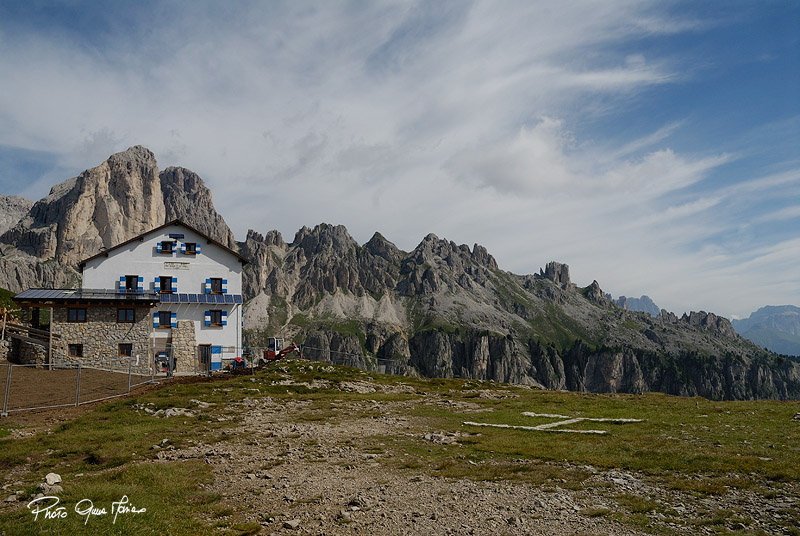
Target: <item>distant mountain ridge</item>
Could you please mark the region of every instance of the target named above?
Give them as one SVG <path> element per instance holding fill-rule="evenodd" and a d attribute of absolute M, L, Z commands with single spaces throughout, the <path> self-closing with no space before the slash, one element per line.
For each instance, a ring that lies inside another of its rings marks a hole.
<path fill-rule="evenodd" d="M 378 232 L 365 245 L 358 244 L 343 226 L 324 224 L 301 228 L 288 244 L 277 230 L 261 234 L 250 229 L 244 241 L 238 243 L 213 205 L 210 192 L 198 175 L 181 167 L 159 171 L 153 153 L 139 145 L 110 157 L 106 162 L 58 185 L 0 238 L 0 286 L 16 291 L 35 286 L 66 286 L 79 284 L 76 262 L 176 217 L 237 250 L 250 261 L 243 274 L 246 339 L 250 345 L 261 345 L 268 336 L 281 335 L 301 342 L 324 358 L 334 352 L 396 360 L 408 371 L 428 376 L 486 379 L 559 389 L 610 392 L 656 391 L 721 399 L 800 398 L 800 365 L 770 353 L 739 337 L 728 320 L 703 311 L 678 316 L 663 310 L 654 315 L 622 308 L 607 298 L 596 280 L 584 288 L 572 283 L 567 265 L 551 261 L 535 274 L 517 275 L 502 270 L 483 245 L 458 245 L 430 233 L 412 252 L 402 251 Z"/>
<path fill-rule="evenodd" d="M 628 310 L 645 312 L 654 317 L 658 316 L 661 310 L 652 300 L 649 296 L 643 295 L 639 298 L 632 298 L 624 296 L 621 296 L 614 301 L 615 304 L 620 307 Z"/>
<path fill-rule="evenodd" d="M 792 305 L 762 307 L 745 319 L 733 319 L 732 325 L 740 335 L 765 348 L 784 355 L 800 356 L 800 308 Z"/>

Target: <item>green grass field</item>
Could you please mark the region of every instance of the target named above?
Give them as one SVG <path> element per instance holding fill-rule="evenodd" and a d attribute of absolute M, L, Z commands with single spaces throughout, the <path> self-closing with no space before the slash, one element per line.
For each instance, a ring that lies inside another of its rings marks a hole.
<path fill-rule="evenodd" d="M 136 398 L 122 399 L 93 408 L 74 420 L 18 440 L 8 430 L 17 427 L 13 418 L 0 420 L 0 502 L 18 489 L 24 491 L 19 501 L 0 507 L 0 534 L 35 534 L 41 527 L 25 505 L 37 493 L 36 486 L 49 471 L 61 474 L 64 480 L 61 502 L 71 506 L 83 498 L 107 505 L 127 494 L 137 508 L 147 508 L 147 513 L 120 517 L 116 524 L 104 523 L 106 534 L 254 534 L 260 527 L 219 522 L 231 508 L 221 496 L 207 493 L 203 488 L 213 477 L 211 467 L 196 460 L 166 462 L 154 459 L 152 445 L 163 440 L 179 448 L 200 440 L 206 443 L 226 440 L 225 432 L 237 424 L 237 418 L 225 410 L 226 403 L 267 396 L 276 401 L 301 400 L 309 402 L 307 409 L 295 418 L 309 422 L 351 418 L 331 408 L 334 403 L 373 400 L 377 402 L 445 402 L 409 404 L 407 415 L 415 430 L 429 430 L 456 436 L 456 442 L 438 445 L 406 435 L 353 437 L 351 444 L 368 452 L 385 452 L 386 464 L 442 477 L 520 481 L 532 485 L 584 489 L 594 486 L 588 480 L 593 471 L 616 469 L 637 472 L 648 482 L 700 498 L 721 496 L 733 488 L 753 490 L 767 498 L 774 488 L 795 488 L 800 479 L 800 422 L 792 420 L 800 404 L 774 401 L 720 402 L 655 394 L 633 395 L 542 391 L 488 382 L 456 380 L 433 380 L 374 375 L 348 368 L 298 361 L 284 361 L 256 375 L 172 385 Z M 568 428 L 607 430 L 604 436 L 465 426 L 464 420 L 529 427 L 554 420 L 521 415 L 525 411 L 581 417 L 639 419 L 643 422 L 619 424 L 582 421 Z M 645 497 L 616 495 L 625 511 L 586 510 L 585 516 L 616 516 L 622 521 L 646 529 L 642 516 L 657 507 Z M 193 417 L 155 418 L 143 413 L 140 408 L 192 407 L 192 399 L 216 404 Z M 49 534 L 88 534 L 84 519 L 74 514 L 51 525 Z M 340 382 L 355 380 L 404 388 L 363 394 L 336 389 Z M 277 383 L 288 376 L 295 383 L 327 380 L 329 387 L 317 389 Z M 800 534 L 797 516 L 783 528 L 787 534 Z M 468 415 L 456 409 L 465 406 L 471 408 Z"/>

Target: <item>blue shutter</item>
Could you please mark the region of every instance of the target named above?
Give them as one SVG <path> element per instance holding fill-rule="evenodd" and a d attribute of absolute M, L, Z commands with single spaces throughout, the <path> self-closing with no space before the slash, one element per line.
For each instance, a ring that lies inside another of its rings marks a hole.
<path fill-rule="evenodd" d="M 157 312 L 153 314 L 153 326 L 154 328 L 158 328 L 159 326 L 159 313 Z"/>
<path fill-rule="evenodd" d="M 137 290 L 140 292 L 144 291 L 143 290 L 143 277 L 139 275 L 137 283 L 138 281 Z"/>
<path fill-rule="evenodd" d="M 211 280 L 212 279 L 208 278 L 205 283 L 205 294 L 210 294 L 211 292 Z"/>
<path fill-rule="evenodd" d="M 125 292 L 125 290 L 126 276 L 120 276 L 119 281 L 119 291 L 121 292 Z"/>
<path fill-rule="evenodd" d="M 222 326 L 226 326 L 227 324 L 227 312 L 224 310 L 222 310 L 221 313 L 221 320 Z"/>
<path fill-rule="evenodd" d="M 196 249 L 195 253 L 198 254 L 200 254 L 201 250 L 201 246 L 198 242 L 198 244 L 196 244 Z"/>
<path fill-rule="evenodd" d="M 205 326 L 210 326 L 211 322 L 211 314 L 209 310 L 206 310 L 204 316 L 205 322 Z"/>
<path fill-rule="evenodd" d="M 180 252 L 181 254 L 185 254 L 186 252 L 186 245 L 185 243 L 181 243 L 180 248 Z"/>
<path fill-rule="evenodd" d="M 157 253 L 162 253 L 163 249 L 162 246 L 162 242 L 158 242 L 156 247 Z"/>
<path fill-rule="evenodd" d="M 173 328 L 177 328 L 177 315 L 174 311 L 170 313 L 171 317 L 171 327 Z"/>
<path fill-rule="evenodd" d="M 214 354 L 221 354 L 222 352 L 222 346 L 212 346 L 211 349 L 211 353 Z"/>
<path fill-rule="evenodd" d="M 155 277 L 154 282 L 154 290 L 157 294 L 160 290 L 160 277 Z"/>
<path fill-rule="evenodd" d="M 227 294 L 227 279 L 222 279 L 222 294 Z"/>
<path fill-rule="evenodd" d="M 172 288 L 171 286 L 172 293 L 176 293 L 178 292 L 177 281 L 177 277 L 173 277 L 172 280 Z"/>

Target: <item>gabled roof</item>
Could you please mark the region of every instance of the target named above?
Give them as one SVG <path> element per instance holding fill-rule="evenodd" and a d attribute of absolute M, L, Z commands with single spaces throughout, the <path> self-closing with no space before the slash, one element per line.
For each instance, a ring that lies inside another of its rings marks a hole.
<path fill-rule="evenodd" d="M 191 226 L 179 219 L 175 219 L 151 230 L 136 236 L 128 240 L 109 248 L 103 250 L 97 254 L 83 260 L 78 264 L 82 271 L 86 263 L 101 256 L 107 256 L 112 251 L 127 245 L 136 241 L 143 241 L 144 237 L 150 234 L 158 232 L 170 226 L 178 225 L 203 237 L 209 243 L 216 245 L 237 258 L 244 265 L 250 262 L 238 253 Z"/>

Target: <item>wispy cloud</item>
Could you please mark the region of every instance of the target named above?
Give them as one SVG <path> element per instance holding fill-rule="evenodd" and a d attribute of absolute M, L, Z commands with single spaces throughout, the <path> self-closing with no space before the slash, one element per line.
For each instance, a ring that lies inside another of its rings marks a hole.
<path fill-rule="evenodd" d="M 726 23 L 672 11 L 670 3 L 629 1 L 515 2 L 477 0 L 473 2 L 241 2 L 153 3 L 144 11 L 116 4 L 103 11 L 79 4 L 72 18 L 109 31 L 90 32 L 54 18 L 24 21 L 17 15 L 0 22 L 0 73 L 0 146 L 51 154 L 50 172 L 32 185 L 3 193 L 42 194 L 62 172 L 74 174 L 133 144 L 144 144 L 154 151 L 161 167 L 181 165 L 200 173 L 214 193 L 215 203 L 240 238 L 249 229 L 279 228 L 289 239 L 297 228 L 323 221 L 345 224 L 362 243 L 377 229 L 408 250 L 430 231 L 458 242 L 484 243 L 506 269 L 531 273 L 553 258 L 571 263 L 575 280 L 585 285 L 595 279 L 614 294 L 647 293 L 666 308 L 703 308 L 745 315 L 756 305 L 797 295 L 797 276 L 764 291 L 758 303 L 755 293 L 733 297 L 726 284 L 759 285 L 757 270 L 768 270 L 768 259 L 783 268 L 799 253 L 787 236 L 751 236 L 741 228 L 743 219 L 762 226 L 796 219 L 800 165 L 785 161 L 779 173 L 757 171 L 725 176 L 770 129 L 753 123 L 754 138 L 732 146 L 709 141 L 690 148 L 678 143 L 698 128 L 698 114 L 685 104 L 670 111 L 670 93 L 703 73 L 697 66 L 709 60 L 679 46 L 680 40 Z M 782 122 L 785 136 L 791 136 L 796 122 Z M 783 205 L 753 207 L 781 197 Z"/>

